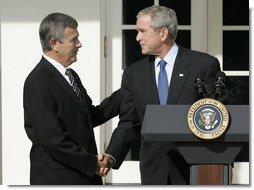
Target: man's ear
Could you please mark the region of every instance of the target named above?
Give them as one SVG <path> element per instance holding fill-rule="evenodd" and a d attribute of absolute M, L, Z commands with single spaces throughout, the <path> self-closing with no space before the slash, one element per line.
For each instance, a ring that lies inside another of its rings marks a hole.
<path fill-rule="evenodd" d="M 167 39 L 169 35 L 169 31 L 167 27 L 163 27 L 165 28 L 162 28 L 160 34 L 161 38 L 163 41 Z"/>
<path fill-rule="evenodd" d="M 52 38 L 50 41 L 50 45 L 53 51 L 54 50 L 56 53 L 58 50 L 58 40 L 56 38 Z"/>

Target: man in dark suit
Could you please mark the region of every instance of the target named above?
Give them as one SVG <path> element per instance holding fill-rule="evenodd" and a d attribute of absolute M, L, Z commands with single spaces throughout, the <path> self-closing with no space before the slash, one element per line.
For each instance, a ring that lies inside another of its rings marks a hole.
<path fill-rule="evenodd" d="M 137 32 L 136 40 L 140 43 L 142 54 L 149 55 L 148 57 L 133 64 L 124 71 L 122 82 L 123 98 L 120 111 L 120 121 L 117 128 L 114 131 L 110 142 L 106 152 L 111 155 L 116 159 L 116 163 L 113 168 L 118 170 L 134 140 L 140 133 L 141 127 L 145 113 L 146 105 L 151 104 L 193 104 L 197 99 L 197 95 L 195 89 L 195 82 L 198 77 L 202 78 L 206 84 L 213 84 L 217 74 L 220 70 L 219 62 L 216 58 L 207 54 L 183 48 L 175 43 L 178 24 L 175 12 L 171 9 L 161 6 L 152 6 L 145 9 L 138 13 L 137 18 Z M 140 163 L 141 181 L 143 185 L 189 184 L 189 166 L 177 150 L 174 144 L 170 142 L 165 143 L 159 142 L 148 142 L 142 139 L 140 153 Z"/>
<path fill-rule="evenodd" d="M 73 18 L 67 15 L 60 13 L 54 13 L 45 17 L 41 23 L 39 31 L 42 48 L 44 53 L 40 61 L 26 79 L 24 86 L 24 111 L 25 129 L 28 136 L 32 143 L 30 155 L 31 168 L 30 169 L 30 183 L 40 185 L 98 185 L 102 184 L 102 178 L 103 174 L 99 168 L 109 168 L 113 162 L 109 155 L 98 155 L 93 129 L 93 127 L 100 125 L 118 114 L 122 95 L 120 91 L 115 92 L 98 106 L 93 106 L 91 100 L 81 82 L 77 74 L 69 67 L 72 63 L 77 61 L 77 52 L 82 46 L 78 38 L 79 34 L 77 29 L 78 25 L 77 21 Z"/>

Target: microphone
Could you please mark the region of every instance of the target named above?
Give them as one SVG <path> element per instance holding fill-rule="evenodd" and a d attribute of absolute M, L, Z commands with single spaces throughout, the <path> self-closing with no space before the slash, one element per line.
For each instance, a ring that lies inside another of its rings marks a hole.
<path fill-rule="evenodd" d="M 201 78 L 199 76 L 196 80 L 195 84 L 195 88 L 197 93 L 199 97 L 200 98 L 204 98 L 205 92 L 205 84 Z"/>
<path fill-rule="evenodd" d="M 217 99 L 220 97 L 221 97 L 222 93 L 225 89 L 225 80 L 226 76 L 224 72 L 218 72 L 216 77 L 217 79 L 215 83 L 214 84 L 214 98 Z"/>

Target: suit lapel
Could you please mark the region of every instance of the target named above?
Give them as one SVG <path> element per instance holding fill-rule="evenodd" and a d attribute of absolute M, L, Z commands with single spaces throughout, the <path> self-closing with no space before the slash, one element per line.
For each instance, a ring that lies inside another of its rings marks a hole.
<path fill-rule="evenodd" d="M 154 56 L 150 56 L 146 59 L 145 60 L 144 66 L 143 73 L 144 71 L 144 76 L 142 79 L 142 83 L 144 87 L 145 93 L 148 99 L 147 103 L 150 104 L 159 104 L 159 100 L 157 91 L 157 87 L 155 78 L 154 61 Z"/>
<path fill-rule="evenodd" d="M 179 46 L 179 48 L 177 56 L 175 62 L 171 80 L 170 83 L 170 85 L 168 99 L 167 103 L 170 104 L 175 104 L 183 86 L 189 74 L 189 70 L 187 68 L 188 62 L 184 53 L 183 48 Z"/>
<path fill-rule="evenodd" d="M 85 111 L 84 106 L 83 107 L 79 100 L 72 88 L 71 86 L 56 68 L 44 58 L 42 58 L 42 63 L 46 68 L 49 72 L 50 76 L 52 77 L 57 85 L 62 88 L 63 91 L 70 96 L 70 97 L 77 105 L 83 111 Z"/>

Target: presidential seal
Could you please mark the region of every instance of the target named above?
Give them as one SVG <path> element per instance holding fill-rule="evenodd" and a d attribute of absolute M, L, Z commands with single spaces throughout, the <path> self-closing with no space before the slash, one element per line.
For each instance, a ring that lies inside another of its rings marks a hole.
<path fill-rule="evenodd" d="M 229 115 L 227 110 L 225 106 L 220 102 L 214 99 L 209 98 L 205 98 L 195 102 L 190 108 L 188 112 L 187 121 L 188 119 L 188 125 L 193 134 L 202 139 L 213 139 L 217 138 L 223 134 L 226 130 L 228 126 L 229 120 Z"/>

